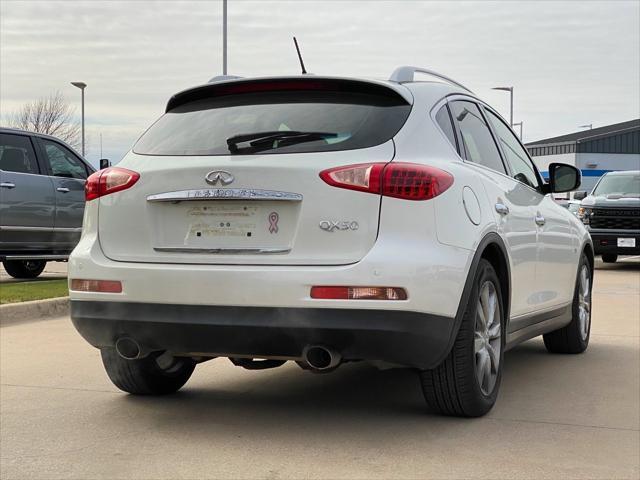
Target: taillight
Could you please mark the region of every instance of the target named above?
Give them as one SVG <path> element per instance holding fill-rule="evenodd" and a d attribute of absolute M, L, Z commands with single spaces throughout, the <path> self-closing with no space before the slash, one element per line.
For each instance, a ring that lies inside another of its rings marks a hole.
<path fill-rule="evenodd" d="M 321 172 L 320 177 L 328 184 L 336 187 L 359 191 L 408 200 L 427 200 L 433 198 L 447 190 L 453 183 L 453 176 L 447 172 L 432 166 L 410 163 L 393 162 L 389 163 L 375 163 L 351 165 L 328 169 Z"/>
<path fill-rule="evenodd" d="M 89 176 L 85 185 L 85 197 L 86 201 L 92 200 L 113 193 L 127 189 L 134 185 L 140 177 L 138 173 L 130 170 L 118 167 L 112 167 L 96 172 Z"/>
<path fill-rule="evenodd" d="M 391 287 L 333 286 L 312 286 L 310 294 L 311 298 L 315 299 L 348 300 L 407 300 L 407 294 L 403 288 Z"/>

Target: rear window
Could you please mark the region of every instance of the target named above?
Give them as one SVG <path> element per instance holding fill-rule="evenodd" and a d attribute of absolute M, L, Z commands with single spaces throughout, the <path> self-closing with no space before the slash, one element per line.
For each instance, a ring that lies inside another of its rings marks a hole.
<path fill-rule="evenodd" d="M 169 111 L 147 130 L 133 148 L 134 153 L 146 155 L 211 155 L 289 153 L 335 151 L 372 147 L 388 141 L 399 131 L 409 115 L 411 106 L 393 92 L 388 96 L 364 93 L 298 91 L 294 92 L 267 92 L 230 95 L 194 101 L 179 106 Z"/>

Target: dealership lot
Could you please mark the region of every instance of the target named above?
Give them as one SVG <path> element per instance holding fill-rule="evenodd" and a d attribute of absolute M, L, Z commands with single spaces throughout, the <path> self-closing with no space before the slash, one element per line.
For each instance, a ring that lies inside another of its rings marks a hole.
<path fill-rule="evenodd" d="M 226 359 L 201 364 L 186 387 L 175 396 L 162 398 L 135 398 L 119 393 L 104 374 L 97 351 L 80 339 L 67 317 L 0 328 L 1 364 L 0 477 L 11 478 L 413 478 L 429 476 L 443 478 L 638 478 L 640 470 L 640 258 L 611 265 L 596 264 L 592 342 L 585 355 L 565 356 L 547 354 L 540 339 L 532 340 L 507 353 L 502 390 L 496 406 L 485 418 L 468 420 L 427 415 L 417 380 L 411 371 L 379 371 L 366 365 L 346 364 L 330 375 L 313 375 L 291 365 L 259 373 L 234 368 Z"/>

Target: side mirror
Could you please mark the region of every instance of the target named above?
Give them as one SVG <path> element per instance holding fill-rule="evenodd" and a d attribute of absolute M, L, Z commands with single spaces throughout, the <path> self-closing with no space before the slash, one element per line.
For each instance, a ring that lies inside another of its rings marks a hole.
<path fill-rule="evenodd" d="M 581 185 L 581 172 L 575 167 L 571 165 L 560 163 L 551 163 L 549 166 L 549 188 L 551 193 L 561 193 L 575 190 Z"/>
<path fill-rule="evenodd" d="M 104 158 L 102 160 L 101 158 L 99 162 L 100 170 L 105 169 L 111 166 L 111 162 L 108 159 Z"/>
<path fill-rule="evenodd" d="M 587 192 L 585 191 L 576 191 L 574 194 L 574 200 L 582 200 L 587 197 Z"/>

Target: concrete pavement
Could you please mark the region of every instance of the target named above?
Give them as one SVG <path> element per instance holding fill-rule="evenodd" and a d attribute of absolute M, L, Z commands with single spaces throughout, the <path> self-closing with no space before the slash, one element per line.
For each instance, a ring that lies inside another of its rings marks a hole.
<path fill-rule="evenodd" d="M 304 478 L 639 478 L 640 468 L 640 265 L 639 261 L 598 267 L 595 280 L 593 329 L 589 351 L 579 356 L 548 355 L 538 338 L 507 353 L 502 389 L 495 409 L 484 418 L 471 420 L 439 417 L 426 413 L 417 379 L 410 370 L 380 371 L 362 364 L 346 364 L 330 375 L 313 375 L 292 365 L 261 372 L 244 371 L 221 359 L 200 365 L 185 388 L 175 396 L 160 398 L 135 398 L 118 392 L 103 372 L 98 352 L 83 341 L 66 318 L 0 328 L 0 477 L 4 479 L 47 478 L 256 478 L 267 479 Z"/>

